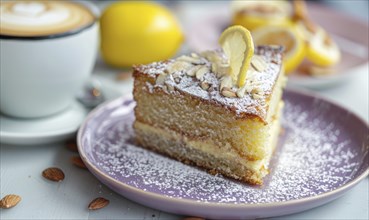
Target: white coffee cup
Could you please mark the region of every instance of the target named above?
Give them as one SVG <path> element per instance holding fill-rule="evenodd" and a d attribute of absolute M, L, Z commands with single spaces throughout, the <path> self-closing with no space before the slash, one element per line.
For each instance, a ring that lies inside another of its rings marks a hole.
<path fill-rule="evenodd" d="M 14 117 L 29 118 L 42 117 L 52 115 L 65 110 L 75 99 L 76 94 L 80 91 L 92 71 L 96 58 L 98 39 L 98 26 L 96 17 L 92 22 L 82 27 L 75 29 L 71 29 L 65 32 L 44 35 L 28 34 L 30 36 L 20 36 L 16 33 L 10 35 L 1 33 L 0 38 L 0 49 L 1 53 L 0 72 L 0 109 L 1 113 Z M 38 9 L 36 4 L 28 7 L 28 5 L 17 7 L 24 11 Z M 93 14 L 96 9 L 92 4 L 82 6 L 88 8 Z M 58 13 L 64 11 L 59 9 Z"/>

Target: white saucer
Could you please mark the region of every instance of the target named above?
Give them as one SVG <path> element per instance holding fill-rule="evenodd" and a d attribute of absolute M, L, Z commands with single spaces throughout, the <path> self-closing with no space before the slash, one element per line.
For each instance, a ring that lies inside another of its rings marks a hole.
<path fill-rule="evenodd" d="M 56 115 L 48 117 L 35 119 L 19 119 L 0 114 L 0 141 L 1 143 L 17 145 L 29 145 L 44 144 L 64 140 L 73 136 L 86 116 L 88 112 L 78 101 L 74 101 L 68 109 Z"/>

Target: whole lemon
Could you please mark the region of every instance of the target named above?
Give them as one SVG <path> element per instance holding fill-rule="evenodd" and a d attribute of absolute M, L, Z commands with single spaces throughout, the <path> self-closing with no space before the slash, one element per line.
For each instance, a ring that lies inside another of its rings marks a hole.
<path fill-rule="evenodd" d="M 103 13 L 100 20 L 101 36 L 101 48 L 102 56 L 106 63 L 116 67 L 127 67 L 136 64 L 144 64 L 156 61 L 167 59 L 173 56 L 180 47 L 183 40 L 183 34 L 175 18 L 167 8 L 158 4 L 150 2 L 117 2 L 108 7 Z"/>

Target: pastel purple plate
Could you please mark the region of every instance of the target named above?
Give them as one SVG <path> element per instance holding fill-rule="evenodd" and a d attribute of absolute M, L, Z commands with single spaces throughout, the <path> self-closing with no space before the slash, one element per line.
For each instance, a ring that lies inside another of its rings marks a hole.
<path fill-rule="evenodd" d="M 134 133 L 131 126 L 134 120 L 133 110 L 135 103 L 131 97 L 123 97 L 102 105 L 91 113 L 79 130 L 78 137 L 79 152 L 88 169 L 102 182 L 118 193 L 134 201 L 147 206 L 169 212 L 186 215 L 218 219 L 241 218 L 257 218 L 284 215 L 309 209 L 331 201 L 342 195 L 366 177 L 369 172 L 368 157 L 369 146 L 368 125 L 350 112 L 336 105 L 315 96 L 295 91 L 287 90 L 284 94 L 285 105 L 282 124 L 284 129 L 272 161 L 270 174 L 265 180 L 265 184 L 260 187 L 252 186 L 219 176 L 213 176 L 203 171 L 138 147 L 133 142 Z"/>

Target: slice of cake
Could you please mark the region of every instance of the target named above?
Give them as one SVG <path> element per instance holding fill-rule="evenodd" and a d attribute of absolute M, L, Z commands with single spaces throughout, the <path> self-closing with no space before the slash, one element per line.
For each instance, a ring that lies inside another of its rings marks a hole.
<path fill-rule="evenodd" d="M 148 65 L 134 66 L 134 98 L 136 102 L 134 128 L 137 142 L 141 146 L 155 151 L 183 162 L 204 168 L 212 173 L 216 173 L 253 184 L 262 184 L 263 177 L 268 174 L 268 165 L 277 142 L 280 126 L 280 117 L 283 104 L 281 99 L 285 78 L 281 68 L 282 58 L 282 51 L 280 47 L 260 46 L 255 49 L 250 66 L 247 71 L 247 76 L 243 86 L 237 86 L 234 77 L 230 72 L 231 68 L 229 60 L 222 50 L 210 51 L 183 56 L 176 59 L 153 63 Z"/>

